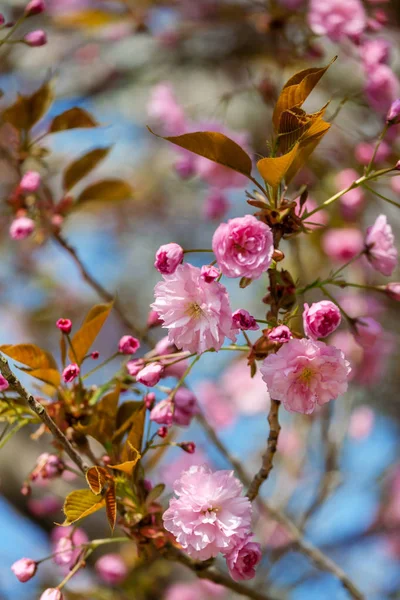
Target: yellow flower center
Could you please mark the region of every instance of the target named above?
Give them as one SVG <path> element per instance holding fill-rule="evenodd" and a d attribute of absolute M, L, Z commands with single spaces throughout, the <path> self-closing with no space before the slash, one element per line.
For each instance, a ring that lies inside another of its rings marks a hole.
<path fill-rule="evenodd" d="M 200 318 L 203 314 L 203 312 L 200 306 L 195 302 L 188 304 L 188 306 L 186 312 L 189 317 L 194 318 Z"/>
<path fill-rule="evenodd" d="M 300 375 L 299 379 L 303 382 L 307 384 L 309 384 L 313 376 L 313 371 L 309 368 L 306 367 L 302 372 Z"/>

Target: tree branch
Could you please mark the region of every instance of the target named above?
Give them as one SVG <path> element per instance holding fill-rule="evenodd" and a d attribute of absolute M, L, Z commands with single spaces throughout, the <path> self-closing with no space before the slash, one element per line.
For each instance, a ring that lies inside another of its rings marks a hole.
<path fill-rule="evenodd" d="M 278 440 L 281 427 L 279 423 L 279 413 L 280 401 L 271 399 L 271 405 L 268 417 L 270 428 L 267 444 L 267 448 L 262 458 L 262 465 L 259 471 L 255 475 L 249 486 L 247 495 L 251 502 L 257 497 L 260 487 L 267 479 L 273 467 L 273 459 L 277 449 Z"/>
<path fill-rule="evenodd" d="M 89 468 L 75 449 L 47 412 L 44 406 L 33 397 L 25 388 L 11 370 L 7 361 L 0 353 L 0 371 L 9 384 L 12 390 L 16 391 L 25 401 L 29 407 L 41 420 L 51 432 L 56 439 L 62 446 L 71 459 L 83 473 Z"/>

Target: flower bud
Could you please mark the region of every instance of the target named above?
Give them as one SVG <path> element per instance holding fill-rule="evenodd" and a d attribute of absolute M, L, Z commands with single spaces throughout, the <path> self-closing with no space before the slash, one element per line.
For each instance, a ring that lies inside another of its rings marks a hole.
<path fill-rule="evenodd" d="M 222 219 L 226 214 L 229 208 L 229 202 L 226 196 L 219 190 L 211 190 L 205 201 L 203 211 L 204 217 L 208 220 L 213 220 Z"/>
<path fill-rule="evenodd" d="M 35 228 L 35 224 L 33 220 L 27 217 L 18 217 L 12 222 L 9 231 L 10 237 L 14 240 L 23 240 L 31 235 Z"/>
<path fill-rule="evenodd" d="M 183 442 L 178 445 L 184 450 L 184 451 L 190 454 L 194 454 L 196 450 L 196 446 L 194 442 Z"/>
<path fill-rule="evenodd" d="M 62 376 L 65 383 L 69 383 L 79 376 L 80 372 L 80 368 L 79 367 L 76 363 L 72 363 L 67 366 L 63 371 Z"/>
<path fill-rule="evenodd" d="M 24 583 L 28 581 L 35 575 L 37 568 L 37 563 L 33 560 L 29 558 L 22 558 L 12 564 L 11 569 L 17 578 L 20 582 Z"/>
<path fill-rule="evenodd" d="M 163 425 L 171 426 L 173 422 L 173 404 L 170 400 L 167 399 L 160 401 L 157 405 L 152 408 L 150 415 L 150 420 Z"/>
<path fill-rule="evenodd" d="M 91 353 L 91 357 L 93 360 L 97 360 L 99 357 L 99 353 L 98 351 L 94 351 Z"/>
<path fill-rule="evenodd" d="M 126 364 L 126 368 L 128 372 L 131 377 L 135 377 L 144 367 L 145 365 L 143 359 L 135 359 L 130 361 Z"/>
<path fill-rule="evenodd" d="M 268 338 L 272 341 L 278 343 L 287 343 L 292 338 L 292 334 L 289 328 L 285 325 L 280 325 L 272 329 L 268 334 Z"/>
<path fill-rule="evenodd" d="M 27 171 L 23 176 L 20 182 L 19 187 L 20 191 L 28 193 L 32 193 L 36 191 L 39 187 L 41 182 L 41 178 L 40 174 L 36 171 Z"/>
<path fill-rule="evenodd" d="M 57 320 L 56 325 L 60 331 L 61 331 L 66 334 L 70 334 L 72 327 L 72 320 L 68 319 L 61 318 Z"/>
<path fill-rule="evenodd" d="M 357 320 L 356 328 L 356 332 L 354 336 L 358 344 L 365 348 L 370 348 L 382 337 L 383 331 L 381 325 L 374 319 L 370 317 L 363 317 Z"/>
<path fill-rule="evenodd" d="M 232 317 L 233 323 L 233 327 L 242 330 L 258 330 L 259 326 L 256 322 L 254 317 L 248 313 L 248 311 L 244 309 L 239 309 L 233 313 Z"/>
<path fill-rule="evenodd" d="M 394 125 L 400 123 L 400 98 L 395 100 L 394 100 L 391 105 L 387 114 L 386 120 L 386 124 L 389 125 Z"/>
<path fill-rule="evenodd" d="M 25 15 L 28 17 L 36 15 L 41 13 L 44 12 L 46 8 L 44 0 L 30 0 L 25 9 Z"/>
<path fill-rule="evenodd" d="M 162 438 L 165 438 L 167 436 L 168 432 L 168 428 L 165 426 L 161 426 L 157 431 L 157 435 Z"/>
<path fill-rule="evenodd" d="M 135 353 L 140 347 L 140 341 L 132 336 L 126 335 L 120 339 L 118 347 L 120 353 L 130 355 Z"/>
<path fill-rule="evenodd" d="M 164 370 L 163 364 L 155 363 L 151 363 L 142 369 L 137 373 L 136 378 L 137 382 L 141 383 L 146 386 L 151 387 L 157 384 L 161 377 Z"/>
<path fill-rule="evenodd" d="M 217 279 L 221 274 L 221 272 L 215 266 L 211 265 L 203 265 L 201 268 L 201 278 L 207 283 L 211 283 Z"/>
<path fill-rule="evenodd" d="M 8 382 L 3 375 L 0 375 L 0 391 L 3 391 L 9 388 L 9 384 Z"/>
<path fill-rule="evenodd" d="M 183 250 L 181 246 L 175 243 L 168 243 L 170 244 L 163 245 L 158 249 L 155 258 L 154 267 L 162 274 L 170 274 L 174 273 L 176 269 L 183 259 Z"/>
<path fill-rule="evenodd" d="M 47 588 L 43 593 L 40 598 L 40 600 L 64 600 L 64 597 L 60 590 L 56 588 Z"/>
<path fill-rule="evenodd" d="M 191 156 L 186 157 L 186 156 L 177 161 L 174 166 L 177 174 L 181 179 L 185 180 L 193 176 L 196 171 L 195 166 L 195 162 Z"/>
<path fill-rule="evenodd" d="M 1 12 L 0 14 L 0 26 L 4 25 L 5 21 L 4 15 Z"/>
<path fill-rule="evenodd" d="M 150 328 L 158 326 L 162 324 L 162 321 L 161 321 L 157 312 L 153 310 L 150 310 L 150 311 L 147 318 L 147 326 Z"/>
<path fill-rule="evenodd" d="M 25 35 L 24 38 L 25 43 L 31 47 L 39 47 L 45 45 L 47 42 L 47 37 L 44 31 L 42 30 L 37 30 L 30 32 Z"/>
<path fill-rule="evenodd" d="M 103 555 L 103 556 L 96 561 L 95 568 L 100 578 L 107 584 L 112 586 L 116 586 L 122 583 L 128 575 L 128 569 L 122 558 L 119 554 L 110 554 Z"/>
<path fill-rule="evenodd" d="M 155 396 L 154 392 L 150 392 L 145 396 L 144 401 L 144 403 L 147 409 L 150 410 L 153 408 L 155 401 Z"/>
<path fill-rule="evenodd" d="M 303 321 L 303 325 L 306 336 L 314 340 L 326 337 L 335 331 L 340 324 L 341 320 L 341 314 L 339 308 L 333 302 L 324 300 L 313 304 L 309 308 L 308 304 L 304 304 Z"/>
<path fill-rule="evenodd" d="M 385 286 L 385 290 L 388 296 L 393 299 L 397 301 L 400 301 L 400 282 L 391 282 Z"/>

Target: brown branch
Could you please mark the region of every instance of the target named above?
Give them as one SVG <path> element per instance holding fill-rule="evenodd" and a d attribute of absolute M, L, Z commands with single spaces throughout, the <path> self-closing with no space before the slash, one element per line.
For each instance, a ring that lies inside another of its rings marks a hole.
<path fill-rule="evenodd" d="M 62 446 L 71 459 L 84 474 L 89 466 L 83 461 L 81 457 L 71 444 L 64 434 L 48 414 L 44 406 L 33 397 L 25 388 L 11 370 L 7 361 L 0 353 L 0 371 L 9 384 L 12 390 L 16 391 L 25 401 L 29 407 L 41 420 L 51 432 L 55 438 Z"/>
<path fill-rule="evenodd" d="M 80 272 L 82 277 L 90 287 L 95 290 L 98 295 L 106 302 L 114 302 L 114 308 L 124 326 L 126 327 L 146 343 L 150 343 L 149 337 L 147 331 L 139 328 L 126 316 L 118 300 L 92 276 L 84 266 L 75 249 L 58 233 L 54 233 L 54 238 L 61 247 L 70 255 Z"/>
<path fill-rule="evenodd" d="M 239 582 L 235 581 L 225 574 L 218 571 L 214 568 L 207 567 L 207 564 L 203 562 L 198 563 L 185 554 L 174 549 L 170 549 L 168 553 L 165 554 L 165 558 L 181 563 L 193 571 L 198 578 L 208 580 L 225 587 L 233 591 L 237 594 L 248 597 L 252 600 L 276 600 L 276 598 L 261 593 L 252 588 L 246 586 Z"/>
<path fill-rule="evenodd" d="M 262 463 L 261 467 L 252 480 L 248 489 L 247 495 L 251 502 L 257 497 L 260 487 L 267 479 L 273 467 L 273 459 L 277 449 L 278 440 L 281 427 L 279 423 L 279 412 L 280 402 L 271 398 L 271 405 L 268 417 L 270 428 L 267 444 L 267 448 L 262 458 Z"/>

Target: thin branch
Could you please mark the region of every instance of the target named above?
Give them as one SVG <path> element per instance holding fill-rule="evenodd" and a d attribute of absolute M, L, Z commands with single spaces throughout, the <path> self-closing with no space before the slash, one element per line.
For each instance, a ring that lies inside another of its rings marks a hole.
<path fill-rule="evenodd" d="M 84 474 L 89 466 L 83 461 L 81 457 L 66 437 L 53 420 L 48 414 L 44 406 L 33 397 L 25 388 L 11 370 L 7 361 L 0 353 L 0 369 L 1 373 L 7 381 L 12 389 L 18 393 L 25 401 L 29 407 L 41 420 L 51 432 L 55 438 L 62 446 L 71 459 Z"/>
<path fill-rule="evenodd" d="M 55 233 L 54 238 L 57 242 L 71 257 L 80 271 L 82 277 L 90 287 L 95 290 L 98 295 L 105 301 L 114 303 L 114 308 L 124 326 L 130 330 L 141 339 L 145 342 L 150 343 L 149 337 L 146 331 L 139 329 L 125 314 L 118 300 L 91 275 L 83 264 L 76 251 L 59 233 Z"/>
<path fill-rule="evenodd" d="M 271 405 L 268 417 L 270 428 L 267 444 L 267 448 L 262 458 L 262 463 L 261 467 L 252 480 L 247 493 L 248 498 L 252 501 L 257 497 L 260 487 L 267 479 L 273 467 L 273 459 L 276 452 L 281 427 L 279 423 L 279 412 L 280 402 L 271 398 Z"/>

